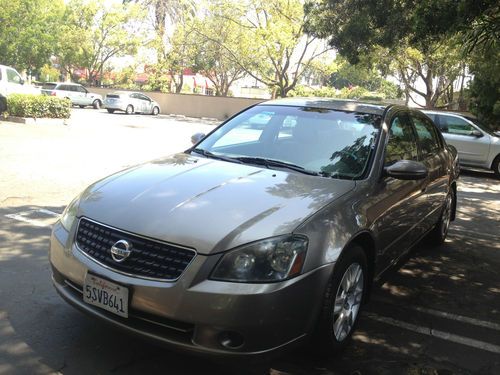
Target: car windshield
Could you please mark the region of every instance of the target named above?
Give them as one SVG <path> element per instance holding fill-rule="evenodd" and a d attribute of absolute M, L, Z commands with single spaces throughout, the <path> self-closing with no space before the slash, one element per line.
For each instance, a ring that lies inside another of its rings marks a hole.
<path fill-rule="evenodd" d="M 192 152 L 214 158 L 248 164 L 254 164 L 274 169 L 289 169 L 297 172 L 336 178 L 355 179 L 362 178 L 367 170 L 379 131 L 381 122 L 381 116 L 367 113 L 351 112 L 319 108 L 263 105 L 259 105 L 241 113 L 226 123 L 204 139 Z"/>

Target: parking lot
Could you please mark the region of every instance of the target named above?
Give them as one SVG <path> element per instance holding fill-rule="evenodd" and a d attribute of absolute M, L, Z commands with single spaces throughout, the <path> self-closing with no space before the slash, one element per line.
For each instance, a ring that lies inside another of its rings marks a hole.
<path fill-rule="evenodd" d="M 464 170 L 459 183 L 457 220 L 452 224 L 447 242 L 439 248 L 429 248 L 425 243 L 419 244 L 409 256 L 374 286 L 372 297 L 362 314 L 358 328 L 348 349 L 336 358 L 320 359 L 303 348 L 263 365 L 246 364 L 223 364 L 172 352 L 117 331 L 80 313 L 65 303 L 56 293 L 51 284 L 47 252 L 51 225 L 68 202 L 88 184 L 117 170 L 188 148 L 191 134 L 212 130 L 218 121 L 175 117 L 166 115 L 152 116 L 109 114 L 104 110 L 73 109 L 72 118 L 64 125 L 23 125 L 0 122 L 0 374 L 46 374 L 55 373 L 74 374 L 105 373 L 128 374 L 236 374 L 251 370 L 261 373 L 282 374 L 499 374 L 500 370 L 500 184 L 491 174 Z"/>

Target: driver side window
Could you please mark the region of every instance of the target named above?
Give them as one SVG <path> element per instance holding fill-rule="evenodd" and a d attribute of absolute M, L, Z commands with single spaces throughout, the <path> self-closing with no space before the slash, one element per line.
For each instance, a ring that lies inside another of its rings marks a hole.
<path fill-rule="evenodd" d="M 399 115 L 392 120 L 389 131 L 389 139 L 386 147 L 385 160 L 385 166 L 389 166 L 401 160 L 411 160 L 418 161 L 418 151 L 415 136 L 412 128 L 406 117 L 407 116 Z"/>

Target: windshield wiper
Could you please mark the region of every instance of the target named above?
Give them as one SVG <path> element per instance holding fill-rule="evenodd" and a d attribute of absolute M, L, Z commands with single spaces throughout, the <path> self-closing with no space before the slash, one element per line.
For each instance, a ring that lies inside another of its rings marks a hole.
<path fill-rule="evenodd" d="M 191 150 L 191 152 L 196 152 L 194 153 L 200 154 L 208 158 L 231 162 L 233 163 L 237 163 L 241 164 L 242 162 L 239 160 L 234 158 L 228 157 L 222 155 L 218 155 L 204 149 L 198 148 L 196 148 Z"/>
<path fill-rule="evenodd" d="M 240 161 L 240 162 L 253 164 L 264 165 L 266 168 L 275 167 L 283 168 L 293 170 L 304 174 L 316 176 L 320 175 L 319 173 L 314 171 L 308 170 L 301 166 L 286 162 L 278 160 L 256 157 L 237 157 L 236 159 Z"/>

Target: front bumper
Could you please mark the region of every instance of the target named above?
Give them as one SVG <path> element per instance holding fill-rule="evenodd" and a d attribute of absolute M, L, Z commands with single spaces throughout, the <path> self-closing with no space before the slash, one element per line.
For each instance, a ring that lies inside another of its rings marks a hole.
<path fill-rule="evenodd" d="M 313 329 L 320 309 L 323 292 L 328 281 L 333 265 L 328 265 L 287 281 L 268 284 L 251 284 L 222 282 L 206 279 L 220 255 L 209 256 L 197 255 L 183 275 L 175 282 L 150 281 L 120 274 L 103 267 L 84 256 L 74 245 L 71 237 L 63 227 L 56 223 L 51 239 L 50 258 L 53 270 L 53 282 L 58 293 L 68 302 L 82 311 L 129 332 L 171 347 L 193 353 L 226 357 L 270 356 L 289 346 L 302 342 Z M 83 302 L 81 289 L 87 271 L 128 287 L 130 291 L 129 318 L 123 318 Z M 237 337 L 242 344 L 228 347 L 226 337 Z"/>

